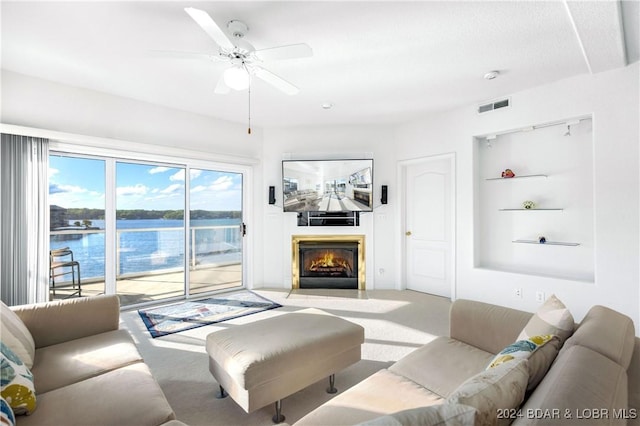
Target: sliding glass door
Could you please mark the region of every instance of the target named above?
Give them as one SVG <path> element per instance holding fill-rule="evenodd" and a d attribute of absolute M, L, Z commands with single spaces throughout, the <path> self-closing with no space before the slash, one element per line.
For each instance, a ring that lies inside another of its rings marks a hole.
<path fill-rule="evenodd" d="M 53 261 L 69 261 L 73 255 L 73 260 L 78 262 L 79 267 L 73 269 L 67 265 L 51 269 L 49 287 L 49 292 L 51 300 L 71 297 L 95 295 L 105 293 L 105 161 L 101 159 L 86 158 L 56 155 L 50 155 L 49 162 L 50 241 L 50 250 L 68 248 L 64 252 L 69 254 L 60 258 L 54 258 Z"/>
<path fill-rule="evenodd" d="M 242 286 L 243 232 L 242 214 L 243 182 L 241 173 L 196 169 L 190 169 L 190 209 L 189 264 L 190 268 L 189 279 L 189 294 L 195 294 Z"/>
<path fill-rule="evenodd" d="M 80 265 L 82 284 L 82 296 L 101 294 L 119 294 L 122 306 L 133 305 L 169 299 L 188 298 L 244 285 L 244 238 L 243 209 L 245 172 L 208 169 L 187 164 L 138 161 L 108 157 L 93 158 L 54 153 L 50 157 L 51 249 L 69 247 Z M 79 296 L 70 276 L 57 281 L 55 298 Z"/>
<path fill-rule="evenodd" d="M 115 177 L 116 185 L 116 289 L 123 305 L 135 304 L 148 301 L 183 296 L 185 291 L 184 267 L 185 231 L 184 209 L 185 203 L 185 168 L 162 165 L 154 165 L 125 162 L 116 162 Z"/>

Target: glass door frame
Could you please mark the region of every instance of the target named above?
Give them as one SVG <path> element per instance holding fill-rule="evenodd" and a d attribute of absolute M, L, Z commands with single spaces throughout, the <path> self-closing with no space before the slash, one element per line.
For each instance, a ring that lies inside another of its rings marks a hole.
<path fill-rule="evenodd" d="M 162 299 L 162 303 L 174 300 L 190 299 L 189 284 L 190 280 L 189 271 L 189 233 L 190 219 L 188 214 L 190 205 L 190 168 L 197 169 L 237 173 L 242 175 L 242 215 L 241 224 L 245 224 L 249 230 L 253 229 L 253 215 L 251 209 L 246 207 L 251 205 L 250 201 L 253 196 L 253 160 L 247 164 L 196 159 L 186 155 L 202 154 L 189 151 L 183 151 L 184 156 L 172 156 L 150 153 L 118 150 L 111 148 L 90 146 L 51 140 L 50 145 L 50 155 L 57 155 L 105 160 L 105 294 L 116 294 L 116 231 L 116 178 L 115 174 L 116 162 L 123 162 L 180 167 L 185 169 L 184 230 L 185 235 L 184 278 L 184 292 L 182 296 L 173 298 Z M 253 273 L 251 269 L 253 255 L 248 248 L 252 247 L 252 233 L 248 232 L 242 239 L 242 288 L 252 288 Z M 127 309 L 157 303 L 153 301 L 132 305 L 127 305 Z M 216 292 L 215 290 L 209 293 L 196 293 L 193 297 L 202 297 Z"/>

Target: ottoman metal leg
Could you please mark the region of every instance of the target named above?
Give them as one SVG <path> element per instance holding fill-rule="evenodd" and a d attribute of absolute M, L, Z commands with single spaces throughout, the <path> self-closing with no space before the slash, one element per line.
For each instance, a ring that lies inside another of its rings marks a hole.
<path fill-rule="evenodd" d="M 284 422 L 285 418 L 285 417 L 281 412 L 282 404 L 281 400 L 279 400 L 275 402 L 275 408 L 276 412 L 274 416 L 272 417 L 272 421 L 277 424 L 280 423 Z"/>
<path fill-rule="evenodd" d="M 219 385 L 219 392 L 216 393 L 216 398 L 221 399 L 225 398 L 229 395 L 227 393 L 222 386 L 223 385 Z"/>
<path fill-rule="evenodd" d="M 337 389 L 335 387 L 335 374 L 331 374 L 329 377 L 329 386 L 326 391 L 326 392 L 330 394 L 334 394 L 337 393 Z"/>

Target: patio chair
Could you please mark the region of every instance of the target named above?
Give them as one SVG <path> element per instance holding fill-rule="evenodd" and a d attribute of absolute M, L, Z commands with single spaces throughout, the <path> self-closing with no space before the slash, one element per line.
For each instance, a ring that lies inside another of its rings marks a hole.
<path fill-rule="evenodd" d="M 81 298 L 81 285 L 80 266 L 79 262 L 74 259 L 73 251 L 67 247 L 55 249 L 50 251 L 50 289 L 55 297 L 56 285 L 56 278 L 70 274 L 72 287 L 75 291 L 77 285 L 77 291 L 76 291 L 66 297 L 71 297 L 77 294 Z"/>

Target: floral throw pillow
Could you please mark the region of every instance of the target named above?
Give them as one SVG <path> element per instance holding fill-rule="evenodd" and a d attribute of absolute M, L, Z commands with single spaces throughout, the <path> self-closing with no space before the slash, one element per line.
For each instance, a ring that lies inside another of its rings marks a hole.
<path fill-rule="evenodd" d="M 36 396 L 32 374 L 27 367 L 13 351 L 1 341 L 0 344 L 0 392 L 1 396 L 8 404 L 11 408 L 14 415 L 30 414 L 36 409 Z"/>
<path fill-rule="evenodd" d="M 539 348 L 558 336 L 553 335 L 541 335 L 539 336 L 533 336 L 527 339 L 519 340 L 508 346 L 495 356 L 488 366 L 487 369 L 495 367 L 505 362 L 511 361 L 515 359 L 527 359 Z"/>

